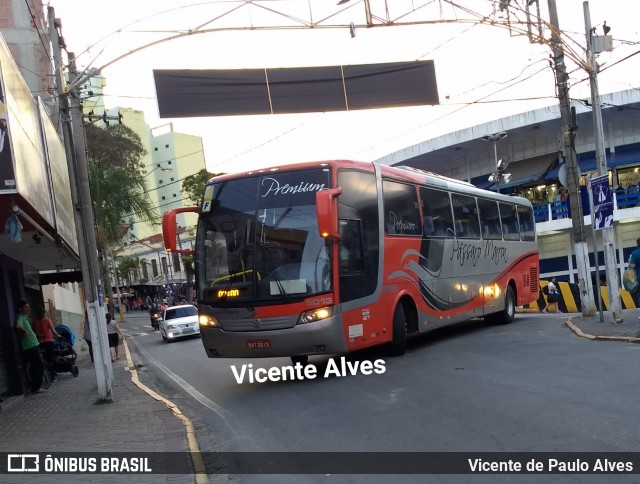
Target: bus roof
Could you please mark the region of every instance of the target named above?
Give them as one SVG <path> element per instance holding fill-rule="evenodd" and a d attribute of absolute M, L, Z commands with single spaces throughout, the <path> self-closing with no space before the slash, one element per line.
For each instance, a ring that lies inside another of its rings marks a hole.
<path fill-rule="evenodd" d="M 473 196 L 481 196 L 531 206 L 530 202 L 526 198 L 496 193 L 478 188 L 468 182 L 455 179 L 409 166 L 398 166 L 378 165 L 383 176 L 428 186 L 466 193 Z M 348 160 L 327 160 L 325 161 L 313 161 L 277 166 L 242 172 L 220 175 L 212 178 L 206 183 L 222 182 L 244 177 L 279 172 L 285 172 L 318 167 L 345 168 L 355 168 L 367 171 L 373 171 L 375 163 L 371 162 Z"/>

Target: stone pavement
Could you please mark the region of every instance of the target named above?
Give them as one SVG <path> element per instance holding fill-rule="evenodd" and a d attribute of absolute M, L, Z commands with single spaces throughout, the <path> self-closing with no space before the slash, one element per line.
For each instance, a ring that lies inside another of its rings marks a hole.
<path fill-rule="evenodd" d="M 184 426 L 166 405 L 152 398 L 133 383 L 123 355 L 114 365 L 113 403 L 96 403 L 98 395 L 95 371 L 87 352 L 78 352 L 79 377 L 75 378 L 69 373 L 62 373 L 46 392 L 17 397 L 2 408 L 0 416 L 0 452 L 149 452 L 184 452 L 188 450 L 187 439 Z M 59 482 L 108 483 L 125 482 L 148 483 L 195 483 L 193 475 L 122 475 L 106 474 L 64 475 L 17 475 L 1 476 L 1 482 Z"/>
<path fill-rule="evenodd" d="M 600 314 L 598 310 L 593 317 L 584 317 L 579 313 L 573 313 L 567 314 L 567 326 L 579 336 L 594 340 L 618 341 L 640 343 L 640 310 L 623 310 L 622 318 L 624 320 L 618 324 L 614 323 L 610 312 L 603 311 L 603 322 L 600 321 Z"/>

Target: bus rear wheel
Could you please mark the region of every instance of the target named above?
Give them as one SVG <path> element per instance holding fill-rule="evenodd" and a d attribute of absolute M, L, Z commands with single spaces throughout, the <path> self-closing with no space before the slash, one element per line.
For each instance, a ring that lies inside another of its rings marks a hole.
<path fill-rule="evenodd" d="M 398 356 L 402 355 L 406 352 L 407 342 L 407 320 L 403 306 L 400 302 L 396 307 L 393 318 L 392 327 L 392 341 L 390 344 L 390 354 L 393 356 Z"/>
<path fill-rule="evenodd" d="M 505 306 L 503 310 L 497 313 L 491 314 L 486 316 L 485 319 L 488 322 L 492 324 L 509 324 L 514 321 L 515 313 L 515 293 L 512 286 L 508 285 L 505 292 Z"/>

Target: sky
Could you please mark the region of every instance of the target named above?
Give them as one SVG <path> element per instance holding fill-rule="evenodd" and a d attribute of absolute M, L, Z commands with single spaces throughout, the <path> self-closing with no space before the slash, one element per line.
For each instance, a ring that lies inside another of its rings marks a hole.
<path fill-rule="evenodd" d="M 521 33 L 526 27 L 522 10 L 526 0 L 511 0 L 509 15 L 513 28 L 508 29 L 505 12 L 496 11 L 495 2 L 488 0 L 370 0 L 372 17 L 393 19 L 396 25 L 366 27 L 364 0 L 353 0 L 338 6 L 338 0 L 256 0 L 252 4 L 244 1 L 128 0 L 49 0 L 61 22 L 67 49 L 76 53 L 78 67 L 99 67 L 106 78 L 105 101 L 106 108 L 121 106 L 142 110 L 151 128 L 172 122 L 175 131 L 202 137 L 208 171 L 232 173 L 294 162 L 334 159 L 373 160 L 428 139 L 518 113 L 556 104 L 555 76 L 550 63 L 551 48 L 545 43 L 532 43 Z M 434 60 L 440 105 L 341 112 L 159 119 L 152 69 L 229 69 L 363 64 L 416 60 Z M 593 0 L 588 2 L 591 20 L 597 35 L 603 35 L 603 22 L 611 28 L 614 50 L 598 55 L 600 94 L 640 87 L 640 39 L 638 23 L 640 2 L 625 0 Z M 571 98 L 588 99 L 590 94 L 586 71 L 577 63 L 584 60 L 585 30 L 583 0 L 557 0 L 559 23 L 566 43 Z M 181 33 L 183 37 L 134 51 L 150 43 Z M 540 0 L 540 17 L 548 22 L 547 0 Z M 296 28 L 311 18 L 319 25 L 314 28 Z M 349 23 L 356 25 L 356 37 L 350 36 Z M 544 28 L 544 38 L 550 38 L 549 28 Z"/>

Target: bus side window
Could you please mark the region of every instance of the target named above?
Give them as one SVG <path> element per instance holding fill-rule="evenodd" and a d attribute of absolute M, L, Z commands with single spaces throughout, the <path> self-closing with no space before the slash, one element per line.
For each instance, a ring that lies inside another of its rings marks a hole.
<path fill-rule="evenodd" d="M 393 181 L 387 180 L 383 180 L 383 194 L 385 217 L 385 232 L 390 235 L 421 236 L 422 230 L 416 190 L 414 186 Z"/>
<path fill-rule="evenodd" d="M 453 228 L 454 226 L 449 193 L 444 191 L 421 187 L 419 191 L 422 202 L 425 235 L 437 237 L 454 237 Z M 429 231 L 430 225 L 433 226 L 431 233 Z"/>
<path fill-rule="evenodd" d="M 533 211 L 531 208 L 522 206 L 517 206 L 518 219 L 521 233 L 522 241 L 535 241 L 535 226 L 533 216 Z"/>
<path fill-rule="evenodd" d="M 359 220 L 340 220 L 340 232 L 341 238 L 339 248 L 339 268 L 341 274 L 358 273 L 363 272 L 363 263 L 364 261 L 362 247 L 362 234 Z"/>
<path fill-rule="evenodd" d="M 515 205 L 503 203 L 499 203 L 500 214 L 502 221 L 503 234 L 505 240 L 520 240 L 520 232 L 516 209 Z"/>
<path fill-rule="evenodd" d="M 479 198 L 478 201 L 478 205 L 480 218 L 480 222 L 482 229 L 483 238 L 489 240 L 498 240 L 502 239 L 502 231 L 500 221 L 500 214 L 497 202 Z"/>
<path fill-rule="evenodd" d="M 433 217 L 429 216 L 425 216 L 424 219 L 423 225 L 424 235 L 429 236 L 434 235 L 435 231 Z"/>
<path fill-rule="evenodd" d="M 480 232 L 477 207 L 476 206 L 476 198 L 459 194 L 452 194 L 451 198 L 453 207 L 455 223 L 456 236 L 461 238 L 480 239 Z"/>

